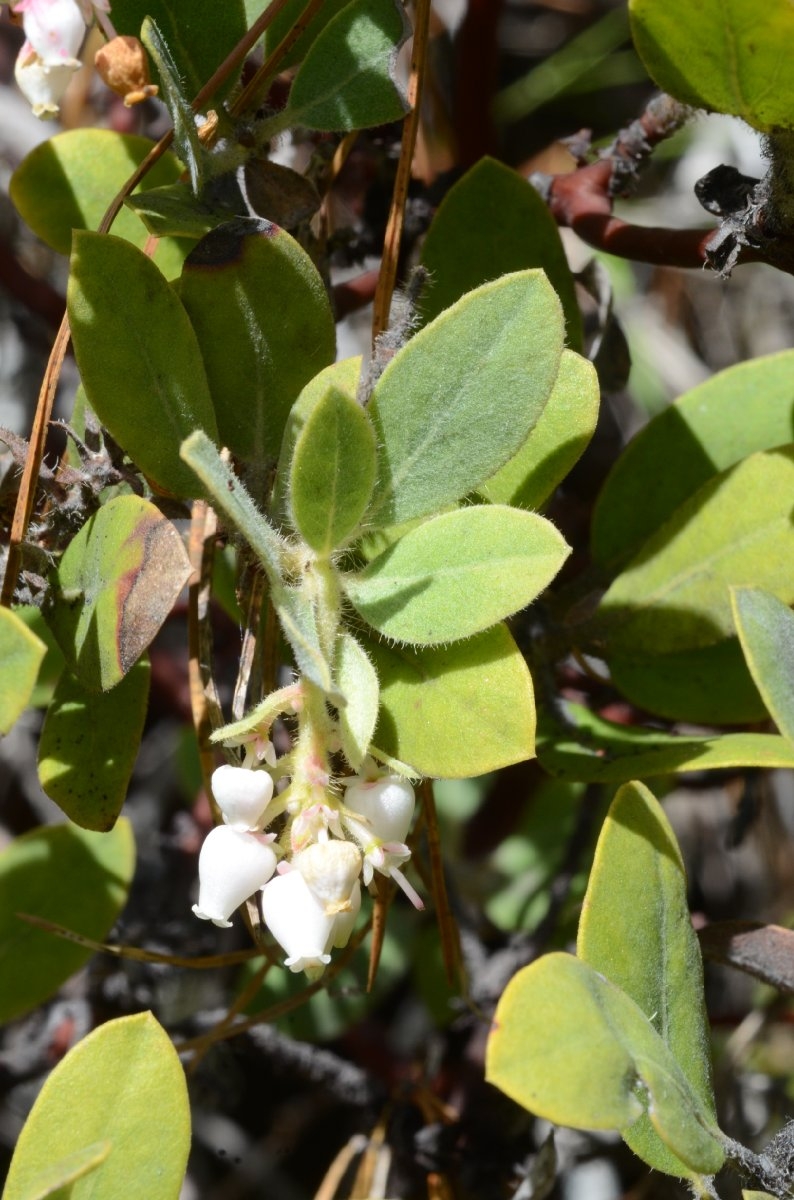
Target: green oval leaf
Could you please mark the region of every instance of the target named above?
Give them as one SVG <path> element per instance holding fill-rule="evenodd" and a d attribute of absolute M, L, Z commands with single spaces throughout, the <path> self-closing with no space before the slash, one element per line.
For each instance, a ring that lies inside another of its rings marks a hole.
<path fill-rule="evenodd" d="M 610 653 L 609 666 L 612 682 L 632 703 L 662 717 L 699 724 L 742 724 L 765 720 L 766 710 L 747 667 L 737 638 L 729 638 L 712 645 L 662 656 L 644 655 L 623 656 Z"/>
<path fill-rule="evenodd" d="M 53 602 L 47 619 L 72 669 L 86 688 L 106 690 L 115 686 L 142 655 L 166 619 L 189 576 L 191 564 L 179 533 L 154 505 L 137 496 L 123 495 L 110 500 L 86 523 L 70 543 L 61 560 Z"/>
<path fill-rule="evenodd" d="M 375 481 L 376 455 L 374 430 L 363 408 L 341 390 L 332 387 L 321 398 L 307 418 L 295 445 L 290 472 L 290 507 L 295 528 L 312 549 L 326 556 L 346 542 L 357 529 L 367 507 Z"/>
<path fill-rule="evenodd" d="M 663 655 L 710 645 L 734 633 L 728 586 L 758 584 L 794 601 L 794 584 L 787 566 L 794 551 L 794 533 L 791 522 L 791 496 L 794 491 L 794 449 L 788 447 L 753 455 L 710 481 L 679 507 L 667 523 L 647 542 L 641 553 L 614 582 L 601 602 L 595 624 L 617 654 Z"/>
<path fill-rule="evenodd" d="M 346 131 L 378 125 L 398 120 L 409 110 L 404 90 L 398 83 L 395 68 L 397 52 L 410 31 L 402 6 L 392 0 L 352 0 L 327 25 L 312 43 L 291 89 L 288 106 L 282 118 L 277 118 L 280 127 L 299 125 L 323 131 Z"/>
<path fill-rule="evenodd" d="M 364 650 L 355 638 L 348 632 L 344 632 L 339 636 L 336 667 L 336 681 L 339 691 L 348 703 L 339 709 L 338 724 L 343 753 L 354 771 L 360 767 L 367 753 L 376 727 L 379 705 L 379 682 L 375 668 Z"/>
<path fill-rule="evenodd" d="M 323 4 L 281 63 L 281 68 L 285 69 L 303 60 L 309 48 L 331 19 L 346 6 L 349 0 L 324 0 Z M 269 55 L 288 36 L 298 20 L 302 17 L 306 7 L 304 0 L 288 0 L 265 32 L 265 54 Z"/>
<path fill-rule="evenodd" d="M 794 613 L 776 597 L 758 588 L 731 588 L 735 624 L 749 669 L 768 710 L 781 732 L 789 741 L 794 742 Z"/>
<path fill-rule="evenodd" d="M 53 634 L 40 609 L 32 605 L 26 605 L 13 608 L 14 615 L 26 626 L 45 647 L 45 653 L 38 670 L 35 684 L 27 702 L 33 707 L 45 707 L 50 703 L 55 685 L 65 665 L 65 660 Z"/>
<path fill-rule="evenodd" d="M 687 0 L 630 0 L 631 29 L 635 45 L 650 75 L 661 88 L 687 104 L 737 116 L 761 131 L 770 131 L 776 127 L 791 128 L 794 123 L 794 86 L 788 69 L 791 46 L 794 41 L 794 12 L 788 0 L 767 0 L 761 8 L 750 0 L 702 0 L 695 6 Z"/>
<path fill-rule="evenodd" d="M 197 336 L 207 374 L 221 442 L 240 458 L 262 464 L 263 458 L 277 458 L 289 410 L 303 387 L 335 357 L 335 326 L 324 284 L 308 255 L 292 237 L 268 221 L 239 218 L 216 227 L 197 244 L 186 260 L 177 289 Z"/>
<path fill-rule="evenodd" d="M 697 737 L 665 733 L 659 730 L 619 724 L 601 718 L 580 705 L 567 704 L 565 710 L 569 720 L 564 728 L 547 714 L 541 718 L 538 742 L 538 757 L 545 770 L 560 778 L 588 782 L 620 783 L 637 778 L 650 778 L 684 772 L 734 769 L 738 767 L 783 768 L 794 766 L 794 749 L 787 739 L 771 734 L 743 733 Z"/>
<path fill-rule="evenodd" d="M 10 185 L 11 198 L 20 214 L 37 236 L 58 253 L 69 255 L 73 230 L 96 230 L 112 200 L 154 145 L 148 138 L 104 130 L 87 128 L 70 130 L 47 139 L 29 153 L 13 174 Z M 148 230 L 132 211 L 124 207 L 113 222 L 113 233 L 143 249 L 148 237 Z M 150 188 L 176 183 L 183 171 L 182 163 L 167 151 L 147 174 L 143 187 Z M 154 260 L 167 276 L 178 273 L 187 247 L 168 241 L 158 246 Z"/>
<path fill-rule="evenodd" d="M 502 275 L 529 268 L 542 268 L 560 299 L 565 316 L 568 342 L 575 350 L 581 348 L 581 316 L 576 299 L 574 282 L 557 226 L 544 200 L 527 180 L 498 160 L 485 156 L 451 187 L 439 207 L 422 246 L 421 261 L 431 275 L 419 306 L 423 321 L 433 320 L 467 292 Z"/>
<path fill-rule="evenodd" d="M 6 608 L 0 608 L 0 735 L 7 733 L 27 706 L 32 697 L 41 664 L 46 654 L 46 646 L 19 617 Z"/>
<path fill-rule="evenodd" d="M 22 1130 L 9 1171 L 3 1200 L 32 1200 L 31 1187 L 50 1162 L 83 1152 L 101 1140 L 110 1143 L 110 1153 L 89 1174 L 75 1181 L 69 1189 L 70 1200 L 137 1194 L 159 1200 L 179 1200 L 190 1144 L 190 1109 L 183 1070 L 171 1041 L 150 1012 L 108 1021 L 75 1046 L 47 1079 Z"/>
<path fill-rule="evenodd" d="M 722 1137 L 709 1112 L 705 1110 L 655 1029 L 632 999 L 587 964 L 565 953 L 545 955 L 513 977 L 500 1000 L 487 1048 L 486 1078 L 523 1106 L 554 1123 L 589 1129 L 618 1129 L 625 1136 L 646 1108 L 656 1132 L 677 1157 L 695 1172 L 709 1174 L 719 1169 L 724 1159 Z"/>
<path fill-rule="evenodd" d="M 690 391 L 652 420 L 629 444 L 613 468 L 599 496 L 593 516 L 590 552 L 601 567 L 613 568 L 627 562 L 682 503 L 711 478 L 754 452 L 790 443 L 794 426 L 794 400 L 791 383 L 794 366 L 794 351 L 787 351 L 730 367 Z"/>
<path fill-rule="evenodd" d="M 478 490 L 489 502 L 508 504 L 531 510 L 539 508 L 552 494 L 584 452 L 595 430 L 598 415 L 600 394 L 597 374 L 591 362 L 570 350 L 564 350 L 556 380 L 543 411 L 518 453 Z"/>
<path fill-rule="evenodd" d="M 661 1037 L 711 1122 L 716 1122 L 711 1076 L 709 1037 L 704 998 L 703 971 L 700 950 L 688 907 L 685 868 L 675 836 L 662 809 L 648 788 L 634 781 L 619 788 L 600 832 L 578 931 L 577 956 L 628 994 L 637 1004 Z M 658 1136 L 646 1115 L 623 1134 L 633 1151 L 654 1168 L 676 1176 L 687 1172 Z"/>
<path fill-rule="evenodd" d="M 122 818 L 109 834 L 89 833 L 70 824 L 44 826 L 16 839 L 0 855 L 0 960 L 4 982 L 0 994 L 0 1021 L 9 1021 L 31 1010 L 57 991 L 61 984 L 85 964 L 93 952 L 26 923 L 16 915 L 23 912 L 56 923 L 97 941 L 104 940 L 124 905 L 134 869 L 135 847 L 131 825 Z"/>
<path fill-rule="evenodd" d="M 151 261 L 133 246 L 115 237 L 75 232 L 67 306 L 77 361 L 89 403 L 114 438 L 152 481 L 170 494 L 188 497 L 196 495 L 196 479 L 179 457 L 181 442 L 197 427 L 217 437 L 215 417 L 196 335 L 177 296 Z"/>
<path fill-rule="evenodd" d="M 150 673 L 148 659 L 141 659 L 112 691 L 103 693 L 86 690 L 68 670 L 61 675 L 45 719 L 39 746 L 38 772 L 42 788 L 75 823 L 87 829 L 105 831 L 112 828 L 122 807 L 138 751 L 147 709 Z"/>
<path fill-rule="evenodd" d="M 392 359 L 376 385 L 368 410 L 377 434 L 379 476 L 368 518 L 371 524 L 392 525 L 436 511 L 478 487 L 516 454 L 539 418 L 558 373 L 562 351 L 563 325 L 560 303 L 542 271 L 526 271 L 506 276 L 470 292 L 419 333 Z"/>
<path fill-rule="evenodd" d="M 381 687 L 381 709 L 373 742 L 380 751 L 410 765 L 419 774 L 457 779 L 482 774 L 534 756 L 535 709 L 532 682 L 527 665 L 505 626 L 500 624 L 466 641 L 445 647 L 410 650 L 365 640 L 365 648 L 375 664 Z"/>
<path fill-rule="evenodd" d="M 530 603 L 552 581 L 571 551 L 555 527 L 539 515 L 499 505 L 465 507 L 428 520 L 411 530 L 357 574 L 343 577 L 343 588 L 357 611 L 379 632 L 403 642 L 430 645 L 459 640 L 486 629 Z"/>

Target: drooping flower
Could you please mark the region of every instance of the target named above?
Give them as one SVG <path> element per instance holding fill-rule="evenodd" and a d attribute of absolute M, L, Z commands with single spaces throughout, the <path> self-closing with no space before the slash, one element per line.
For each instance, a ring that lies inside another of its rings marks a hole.
<path fill-rule="evenodd" d="M 347 829 L 360 845 L 364 856 L 362 877 L 366 886 L 370 883 L 375 870 L 393 879 L 418 909 L 424 908 L 423 902 L 400 869 L 410 858 L 410 850 L 405 842 L 413 815 L 415 804 L 414 790 L 410 783 L 400 776 L 390 775 L 372 779 L 356 778 L 347 788 L 343 821 Z"/>
<path fill-rule="evenodd" d="M 268 882 L 262 891 L 262 914 L 268 928 L 287 955 L 285 965 L 293 972 L 305 971 L 311 978 L 318 978 L 330 961 L 329 949 L 333 942 L 335 917 L 327 914 L 322 903 L 309 887 L 300 870 L 289 870 L 277 875 Z"/>
<path fill-rule="evenodd" d="M 221 825 L 210 831 L 203 844 L 199 857 L 199 874 L 200 886 L 198 903 L 193 906 L 193 912 L 199 918 L 209 920 L 221 927 L 230 927 L 232 923 L 229 918 L 236 909 L 270 880 L 276 870 L 276 856 L 270 845 L 272 835 L 260 835 L 240 830 L 228 825 Z"/>
<path fill-rule="evenodd" d="M 254 830 L 262 827 L 262 819 L 272 798 L 274 787 L 272 778 L 267 771 L 224 765 L 214 771 L 211 781 L 212 792 L 226 824 L 237 830 Z"/>
<path fill-rule="evenodd" d="M 81 65 L 78 59 L 66 59 L 58 63 L 46 64 L 35 51 L 27 40 L 21 48 L 15 64 L 15 79 L 20 90 L 30 104 L 34 115 L 40 118 L 54 117 L 59 113 L 61 101 L 74 73 Z"/>

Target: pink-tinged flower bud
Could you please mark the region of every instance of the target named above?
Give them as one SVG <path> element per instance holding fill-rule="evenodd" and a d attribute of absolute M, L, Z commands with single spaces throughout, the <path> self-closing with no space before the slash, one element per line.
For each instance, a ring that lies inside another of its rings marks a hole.
<path fill-rule="evenodd" d="M 328 840 L 310 845 L 293 858 L 293 866 L 299 870 L 311 890 L 323 906 L 327 916 L 350 912 L 351 894 L 362 866 L 362 857 L 358 847 L 348 841 Z"/>
<path fill-rule="evenodd" d="M 76 59 L 68 59 L 55 64 L 46 64 L 34 50 L 29 41 L 25 41 L 15 63 L 15 79 L 20 90 L 30 104 L 34 115 L 43 119 L 58 116 L 61 101 L 74 74 L 82 64 Z"/>
<path fill-rule="evenodd" d="M 313 978 L 319 977 L 330 960 L 328 948 L 332 942 L 335 918 L 326 914 L 324 907 L 309 887 L 300 870 L 290 870 L 275 876 L 264 888 L 262 894 L 262 911 L 264 920 L 270 931 L 286 953 L 285 965 L 293 972 L 305 971 Z"/>
<path fill-rule="evenodd" d="M 212 792 L 226 824 L 237 830 L 256 830 L 273 795 L 274 787 L 272 777 L 264 770 L 256 770 L 228 765 L 223 765 L 214 771 L 211 781 Z"/>
<path fill-rule="evenodd" d="M 392 774 L 370 781 L 360 779 L 348 786 L 345 798 L 346 808 L 366 819 L 374 836 L 384 843 L 404 843 L 411 823 L 415 805 L 414 791 L 408 780 Z"/>
<path fill-rule="evenodd" d="M 80 7 L 75 0 L 22 0 L 13 7 L 22 14 L 25 35 L 36 53 L 45 65 L 52 66 L 77 58 L 83 43 L 87 29 Z"/>
<path fill-rule="evenodd" d="M 236 909 L 270 880 L 276 869 L 276 855 L 265 838 L 224 825 L 214 828 L 204 841 L 199 858 L 199 872 L 200 886 L 198 903 L 193 906 L 193 912 L 198 918 L 210 920 L 219 927 L 230 927 L 232 923 L 229 918 Z"/>

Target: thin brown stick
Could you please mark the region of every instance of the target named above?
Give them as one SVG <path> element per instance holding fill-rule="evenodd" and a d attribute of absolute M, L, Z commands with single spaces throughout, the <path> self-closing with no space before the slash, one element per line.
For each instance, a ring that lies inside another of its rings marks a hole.
<path fill-rule="evenodd" d="M 191 707 L 197 739 L 203 781 L 208 797 L 212 797 L 210 782 L 215 765 L 214 754 L 210 739 L 212 732 L 223 725 L 224 720 L 212 673 L 212 644 L 209 618 L 215 538 L 217 531 L 217 518 L 212 508 L 203 499 L 193 503 L 189 543 L 189 557 L 192 570 L 188 588 L 188 625 L 189 683 Z"/>
<path fill-rule="evenodd" d="M 249 564 L 244 576 L 248 581 L 243 641 L 233 695 L 232 706 L 232 720 L 240 720 L 244 715 L 251 677 L 260 636 L 263 603 L 266 595 L 266 580 L 262 571 Z"/>
<path fill-rule="evenodd" d="M 431 872 L 431 887 L 437 918 L 446 980 L 451 988 L 461 980 L 462 960 L 458 927 L 449 905 L 432 780 L 423 778 L 420 788 L 427 829 L 427 838 Z"/>
<path fill-rule="evenodd" d="M 314 1197 L 314 1200 L 334 1200 L 341 1184 L 355 1158 L 366 1150 L 368 1143 L 366 1135 L 358 1133 L 352 1136 L 335 1157 Z"/>
<path fill-rule="evenodd" d="M 98 942 L 74 931 L 34 915 L 20 912 L 15 914 L 19 919 L 65 940 L 73 942 L 88 950 L 134 961 L 162 964 L 185 969 L 217 969 L 250 961 L 254 958 L 260 957 L 266 952 L 260 949 L 229 952 L 225 954 L 197 957 L 188 957 L 144 950 L 140 948 Z"/>
<path fill-rule="evenodd" d="M 231 106 L 231 115 L 238 115 L 248 107 L 256 104 L 268 83 L 276 74 L 281 63 L 305 31 L 310 23 L 320 10 L 325 0 L 310 0 L 288 34 L 258 69 L 252 78 Z"/>
<path fill-rule="evenodd" d="M 176 1049 L 180 1054 L 196 1050 L 219 1040 L 223 1040 L 236 1036 L 260 1025 L 272 1023 L 303 1005 L 316 993 L 326 988 L 347 965 L 370 931 L 371 921 L 367 922 L 351 939 L 343 953 L 328 968 L 322 978 L 310 984 L 298 995 L 287 997 L 252 1017 L 238 1022 L 218 1035 L 214 1029 L 196 1037 L 176 1044 Z"/>
<path fill-rule="evenodd" d="M 398 257 L 403 232 L 405 208 L 419 126 L 424 72 L 427 54 L 431 0 L 416 0 L 414 35 L 410 77 L 408 87 L 408 101 L 411 107 L 403 126 L 400 155 L 384 242 L 382 262 L 374 301 L 372 335 L 373 341 L 388 328 L 392 297 L 396 281 Z"/>
<path fill-rule="evenodd" d="M 387 913 L 394 895 L 394 888 L 389 886 L 384 877 L 375 875 L 376 896 L 373 903 L 372 916 L 372 935 L 370 950 L 367 985 L 367 992 L 371 992 L 374 987 L 385 938 Z"/>
<path fill-rule="evenodd" d="M 11 528 L 7 560 L 0 601 L 3 606 L 10 606 L 16 586 L 22 558 L 21 548 L 29 523 L 33 508 L 40 467 L 43 456 L 47 430 L 51 416 L 61 370 L 69 341 L 69 327 L 66 315 L 64 315 L 54 343 L 43 379 L 32 427 L 28 451 L 22 476 Z"/>
<path fill-rule="evenodd" d="M 215 1031 L 220 1034 L 224 1029 L 229 1028 L 235 1018 L 255 997 L 275 961 L 271 958 L 267 958 L 258 968 L 247 984 L 237 996 L 223 1018 L 217 1024 Z M 211 1047 L 209 1045 L 202 1048 L 197 1048 L 186 1070 L 187 1075 L 193 1075 Z"/>

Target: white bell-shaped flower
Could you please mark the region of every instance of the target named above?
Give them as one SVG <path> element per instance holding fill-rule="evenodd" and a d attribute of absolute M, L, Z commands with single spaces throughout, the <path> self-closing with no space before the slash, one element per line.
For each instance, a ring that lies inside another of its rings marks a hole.
<path fill-rule="evenodd" d="M 347 787 L 345 802 L 347 808 L 365 818 L 374 836 L 384 843 L 404 843 L 412 820 L 415 804 L 414 789 L 407 780 L 396 775 L 389 775 L 372 780 L 358 779 Z"/>
<path fill-rule="evenodd" d="M 285 965 L 293 972 L 306 971 L 310 977 L 319 978 L 330 960 L 328 949 L 333 939 L 335 918 L 327 914 L 323 905 L 308 885 L 300 870 L 292 869 L 271 879 L 262 891 L 262 914 L 267 927 L 286 953 Z"/>
<path fill-rule="evenodd" d="M 15 12 L 22 14 L 22 22 L 26 37 L 45 66 L 57 65 L 77 58 L 86 35 L 87 27 L 81 9 L 76 0 L 22 0 L 14 6 Z"/>
<path fill-rule="evenodd" d="M 30 104 L 34 115 L 40 118 L 54 117 L 59 113 L 60 103 L 73 76 L 82 64 L 76 59 L 66 59 L 56 64 L 46 64 L 35 51 L 29 41 L 25 41 L 19 53 L 15 65 L 15 79 L 20 90 Z"/>
<path fill-rule="evenodd" d="M 272 778 L 267 771 L 224 765 L 214 771 L 211 781 L 212 792 L 226 824 L 237 830 L 254 830 L 260 827 L 261 820 L 273 795 L 274 786 Z"/>
<path fill-rule="evenodd" d="M 323 906 L 327 916 L 350 912 L 351 907 L 351 894 L 362 866 L 362 857 L 358 847 L 349 841 L 330 839 L 312 844 L 293 858 L 293 865 L 299 870 L 311 890 Z"/>
<path fill-rule="evenodd" d="M 223 825 L 213 829 L 205 839 L 199 857 L 199 874 L 200 886 L 198 903 L 193 906 L 193 912 L 198 918 L 210 920 L 219 927 L 230 927 L 232 923 L 229 918 L 236 909 L 270 880 L 276 869 L 276 856 L 269 843 L 271 839 Z"/>

